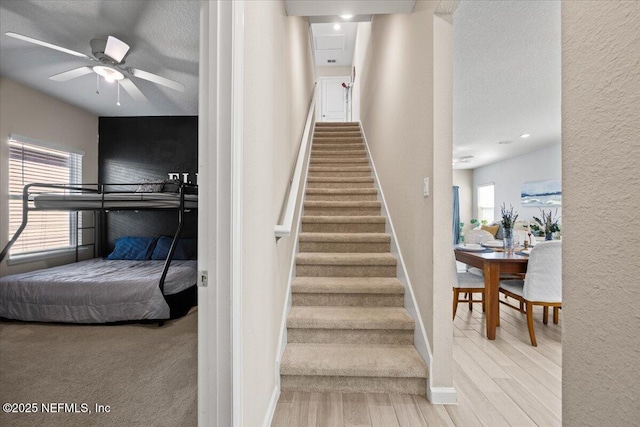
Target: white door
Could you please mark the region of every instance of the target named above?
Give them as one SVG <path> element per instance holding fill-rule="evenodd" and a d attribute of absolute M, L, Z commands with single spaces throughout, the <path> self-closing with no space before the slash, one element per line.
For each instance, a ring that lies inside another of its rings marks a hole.
<path fill-rule="evenodd" d="M 343 122 L 348 121 L 348 91 L 341 84 L 350 82 L 350 77 L 345 77 L 327 77 L 321 78 L 321 117 L 318 119 L 323 122 Z"/>

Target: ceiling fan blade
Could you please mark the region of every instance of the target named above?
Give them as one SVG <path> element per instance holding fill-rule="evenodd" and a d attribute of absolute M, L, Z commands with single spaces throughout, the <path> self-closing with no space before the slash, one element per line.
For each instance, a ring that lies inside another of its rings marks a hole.
<path fill-rule="evenodd" d="M 144 95 L 138 88 L 130 79 L 125 78 L 121 80 L 120 79 L 119 83 L 135 101 L 142 102 L 147 102 L 148 100 Z"/>
<path fill-rule="evenodd" d="M 183 92 L 185 88 L 181 83 L 172 80 L 138 69 L 131 68 L 127 70 L 136 77 L 153 82 L 154 83 L 165 86 L 180 92 Z"/>
<path fill-rule="evenodd" d="M 49 77 L 52 80 L 62 82 L 70 80 L 93 72 L 92 68 L 87 66 L 74 69 L 68 71 L 53 75 Z"/>
<path fill-rule="evenodd" d="M 19 34 L 11 32 L 4 33 L 8 36 L 41 46 L 56 50 L 82 58 L 91 59 L 90 57 L 82 53 L 65 48 L 51 43 L 46 42 L 33 38 Z"/>
<path fill-rule="evenodd" d="M 108 36 L 105 49 L 104 54 L 108 56 L 114 60 L 119 64 L 126 55 L 130 48 L 130 46 L 113 36 Z"/>

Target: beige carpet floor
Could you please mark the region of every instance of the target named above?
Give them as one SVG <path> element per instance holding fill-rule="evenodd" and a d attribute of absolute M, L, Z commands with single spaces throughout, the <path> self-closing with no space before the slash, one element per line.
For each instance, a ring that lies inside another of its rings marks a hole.
<path fill-rule="evenodd" d="M 161 328 L 154 324 L 132 324 L 112 326 L 96 326 L 6 322 L 0 322 L 0 403 L 37 403 L 38 413 L 0 413 L 0 426 L 195 426 L 197 422 L 197 307 L 186 316 L 166 323 Z M 82 410 L 84 402 L 92 413 L 41 413 L 43 403 L 77 404 L 78 411 Z M 95 404 L 109 405 L 110 413 L 95 413 Z"/>

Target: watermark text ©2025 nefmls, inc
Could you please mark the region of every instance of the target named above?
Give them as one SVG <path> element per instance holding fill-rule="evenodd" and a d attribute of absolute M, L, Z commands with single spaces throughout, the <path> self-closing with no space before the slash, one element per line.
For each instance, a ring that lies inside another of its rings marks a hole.
<path fill-rule="evenodd" d="M 2 409 L 4 413 L 73 413 L 82 414 L 103 413 L 107 413 L 111 412 L 111 406 L 106 404 L 96 403 L 91 404 L 84 402 L 75 402 L 71 403 L 63 402 L 47 402 L 35 403 L 37 402 L 15 403 L 8 402 L 2 404 Z"/>

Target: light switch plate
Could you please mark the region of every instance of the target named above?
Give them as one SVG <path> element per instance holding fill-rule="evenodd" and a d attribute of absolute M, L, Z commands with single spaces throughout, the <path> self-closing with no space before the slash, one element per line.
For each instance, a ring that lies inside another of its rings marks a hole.
<path fill-rule="evenodd" d="M 429 196 L 429 177 L 425 177 L 423 183 L 423 194 L 425 198 Z"/>

